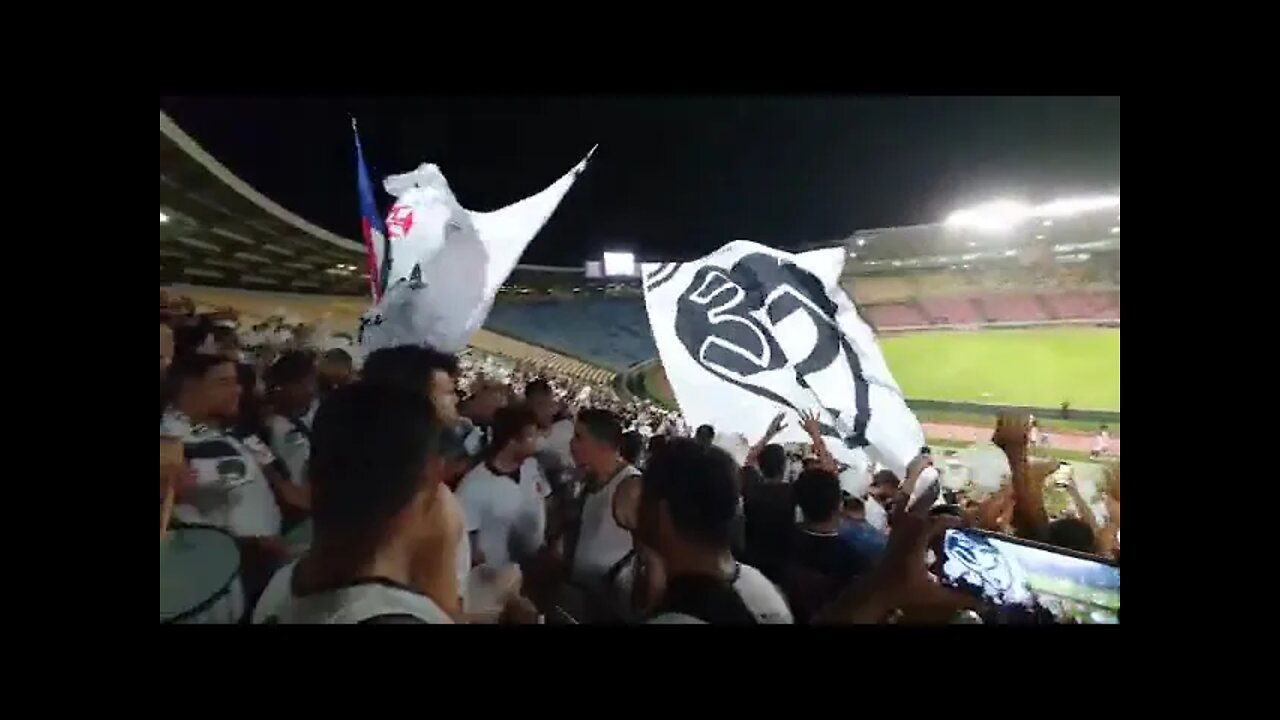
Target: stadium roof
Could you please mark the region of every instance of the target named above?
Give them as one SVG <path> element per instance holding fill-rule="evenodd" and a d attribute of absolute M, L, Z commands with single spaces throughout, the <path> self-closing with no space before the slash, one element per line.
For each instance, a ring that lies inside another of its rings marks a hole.
<path fill-rule="evenodd" d="M 183 284 L 243 289 L 361 296 L 368 293 L 363 244 L 340 237 L 303 219 L 259 193 L 206 152 L 162 111 L 160 115 L 160 284 Z M 510 281 L 546 284 L 581 283 L 584 268 L 518 265 Z"/>
<path fill-rule="evenodd" d="M 160 283 L 189 283 L 214 286 L 330 294 L 359 294 L 367 292 L 367 280 L 361 275 L 366 256 L 362 245 L 316 226 L 263 196 L 204 151 L 162 111 L 160 115 Z"/>

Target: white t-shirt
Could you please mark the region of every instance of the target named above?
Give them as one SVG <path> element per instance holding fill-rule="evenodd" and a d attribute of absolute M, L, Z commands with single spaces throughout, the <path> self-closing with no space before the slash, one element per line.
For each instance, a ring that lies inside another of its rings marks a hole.
<path fill-rule="evenodd" d="M 732 586 L 735 591 L 759 624 L 793 624 L 794 620 L 788 605 L 780 590 L 762 573 L 754 567 L 740 563 L 738 576 Z M 664 613 L 648 620 L 648 624 L 707 624 L 700 619 L 681 613 Z"/>
<path fill-rule="evenodd" d="M 547 452 L 554 453 L 565 468 L 573 468 L 574 464 L 570 448 L 570 443 L 573 437 L 575 424 L 572 419 L 564 419 L 555 423 L 544 433 L 539 433 L 536 440 L 536 451 L 540 453 Z"/>
<path fill-rule="evenodd" d="M 495 473 L 486 462 L 476 466 L 462 480 L 458 488 L 457 497 L 465 516 L 467 533 L 478 532 L 478 545 L 484 556 L 486 565 L 500 566 L 512 563 L 511 544 L 516 543 L 518 554 L 531 554 L 543 545 L 546 523 L 545 498 L 550 495 L 550 489 L 536 460 L 530 457 L 520 465 L 518 483 L 511 477 Z"/>
<path fill-rule="evenodd" d="M 788 605 L 780 590 L 759 570 L 746 564 L 739 564 L 740 570 L 738 577 L 733 584 L 734 589 L 747 607 L 756 617 L 758 624 L 792 624 L 794 620 Z"/>
<path fill-rule="evenodd" d="M 173 517 L 181 522 L 219 527 L 238 537 L 263 537 L 279 535 L 281 530 L 281 514 L 269 484 L 252 451 L 237 439 L 212 426 L 194 423 L 182 413 L 170 408 L 161 419 L 160 434 L 182 439 L 186 459 L 196 475 L 196 487 L 189 497 L 174 506 Z"/>
<path fill-rule="evenodd" d="M 289 480 L 296 485 L 304 485 L 306 478 L 306 466 L 310 452 L 309 427 L 305 425 L 306 420 L 292 421 L 280 415 L 272 415 L 266 422 L 269 433 L 271 452 L 282 461 L 289 471 Z"/>
<path fill-rule="evenodd" d="M 868 496 L 864 498 L 864 506 L 865 516 L 868 523 L 877 530 L 883 533 L 888 531 L 888 514 L 884 507 L 874 497 Z"/>
<path fill-rule="evenodd" d="M 297 560 L 276 572 L 253 610 L 252 618 L 253 624 L 357 624 L 380 616 L 395 615 L 408 615 L 429 624 L 452 624 L 453 620 L 428 597 L 410 589 L 388 581 L 367 581 L 309 595 L 294 595 L 292 588 L 292 577 Z"/>
<path fill-rule="evenodd" d="M 469 420 L 464 418 L 462 424 L 465 433 L 463 436 L 463 447 L 468 456 L 473 458 L 479 456 L 484 449 L 486 444 L 486 432 L 485 428 Z"/>

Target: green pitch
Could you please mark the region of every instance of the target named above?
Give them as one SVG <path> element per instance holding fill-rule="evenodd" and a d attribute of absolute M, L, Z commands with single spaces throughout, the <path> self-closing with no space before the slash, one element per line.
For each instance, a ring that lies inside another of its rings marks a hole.
<path fill-rule="evenodd" d="M 880 343 L 891 370 L 907 398 L 985 403 L 1057 407 L 1066 399 L 1074 409 L 1120 411 L 1120 333 L 1118 329 L 1066 327 L 1000 330 L 940 331 L 880 335 Z"/>

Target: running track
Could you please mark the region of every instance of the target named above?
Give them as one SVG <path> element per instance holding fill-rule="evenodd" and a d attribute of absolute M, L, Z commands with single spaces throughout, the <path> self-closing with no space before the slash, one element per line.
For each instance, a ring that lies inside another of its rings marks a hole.
<path fill-rule="evenodd" d="M 926 437 L 944 440 L 972 443 L 991 440 L 992 428 L 965 425 L 922 423 Z M 1091 450 L 1093 437 L 1088 435 L 1057 432 L 1050 434 L 1051 448 L 1087 453 Z M 1111 438 L 1110 454 L 1120 456 L 1120 438 Z"/>

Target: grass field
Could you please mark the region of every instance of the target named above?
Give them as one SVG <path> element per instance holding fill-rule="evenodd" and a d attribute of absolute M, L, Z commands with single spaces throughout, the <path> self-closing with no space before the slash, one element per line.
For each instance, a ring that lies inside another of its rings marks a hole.
<path fill-rule="evenodd" d="M 1066 399 L 1074 409 L 1120 411 L 1119 329 L 1073 327 L 967 331 L 941 331 L 882 335 L 880 340 L 889 365 L 908 398 L 982 403 L 1041 406 L 1055 409 Z M 924 422 L 988 425 L 991 416 L 973 413 L 920 409 L 916 414 Z M 662 402 L 673 405 L 659 365 L 645 373 L 644 381 L 648 394 Z M 1049 431 L 1094 432 L 1097 422 L 1043 418 L 1040 425 Z M 1120 423 L 1109 423 L 1113 437 L 1120 437 Z"/>
<path fill-rule="evenodd" d="M 1072 327 L 968 331 L 942 331 L 883 335 L 879 340 L 889 366 L 907 398 L 1037 406 L 1056 408 L 1066 399 L 1074 409 L 1120 411 L 1120 330 Z"/>

